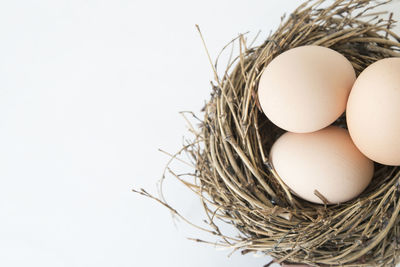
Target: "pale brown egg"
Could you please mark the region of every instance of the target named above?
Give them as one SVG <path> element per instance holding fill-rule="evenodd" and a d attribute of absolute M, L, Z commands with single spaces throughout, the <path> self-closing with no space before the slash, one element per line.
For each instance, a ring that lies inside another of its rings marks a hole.
<path fill-rule="evenodd" d="M 355 144 L 361 152 L 371 159 L 379 163 L 389 165 L 400 165 L 400 58 L 387 58 L 376 62 L 367 67 L 358 77 L 353 87 L 349 97 L 346 114 L 348 127 L 351 136 Z"/>
<path fill-rule="evenodd" d="M 322 199 L 315 194 L 316 189 L 328 202 L 328 204 L 341 203 L 352 199 L 358 196 L 368 185 L 372 179 L 374 168 L 373 162 L 362 154 L 353 143 L 347 130 L 341 128 L 336 126 L 330 126 L 319 131 L 301 134 L 288 132 L 282 135 L 274 144 L 271 149 L 270 156 L 270 160 L 276 172 L 282 180 L 294 194 L 306 200 L 316 203 L 323 203 Z"/>
<path fill-rule="evenodd" d="M 258 90 L 259 102 L 264 113 L 274 124 L 283 129 L 293 132 L 303 133 L 316 131 L 328 126 L 333 122 L 344 112 L 350 90 L 355 80 L 355 72 L 350 62 L 341 54 L 329 48 L 318 46 L 303 46 L 291 49 L 279 55 L 270 62 L 265 68 L 259 82 Z"/>

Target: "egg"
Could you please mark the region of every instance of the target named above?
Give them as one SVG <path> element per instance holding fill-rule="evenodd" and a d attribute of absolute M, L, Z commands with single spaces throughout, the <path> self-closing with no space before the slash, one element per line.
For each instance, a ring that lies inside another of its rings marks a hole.
<path fill-rule="evenodd" d="M 270 152 L 270 161 L 274 169 L 281 179 L 294 194 L 308 201 L 321 204 L 325 202 L 315 194 L 315 189 L 325 198 L 329 204 L 341 203 L 352 199 L 359 195 L 368 185 L 372 179 L 374 168 L 373 162 L 362 154 L 353 143 L 347 130 L 336 126 L 330 126 L 319 131 L 308 133 L 297 133 L 287 132 L 280 137 L 273 145 Z"/>
<path fill-rule="evenodd" d="M 400 165 L 400 58 L 388 58 L 377 61 L 366 68 L 358 77 L 351 91 L 347 105 L 346 117 L 349 131 L 354 142 L 361 152 L 371 159 L 379 163 L 389 165 Z"/>
<path fill-rule="evenodd" d="M 328 126 L 333 122 L 344 112 L 346 105 L 349 93 L 355 80 L 355 72 L 350 62 L 341 54 L 329 48 L 318 46 L 301 46 L 286 51 L 274 58 L 265 68 L 260 78 L 258 88 L 258 99 L 263 112 L 277 126 L 285 130 L 298 133 L 304 133 L 316 131 Z"/>

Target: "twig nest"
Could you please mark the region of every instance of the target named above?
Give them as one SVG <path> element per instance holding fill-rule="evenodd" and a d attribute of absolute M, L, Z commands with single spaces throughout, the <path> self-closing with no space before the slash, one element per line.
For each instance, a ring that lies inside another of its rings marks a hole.
<path fill-rule="evenodd" d="M 305 263 L 312 265 L 371 266 L 392 266 L 398 261 L 400 230 L 399 218 L 400 204 L 398 185 L 399 168 L 380 165 L 375 166 L 374 178 L 366 190 L 356 199 L 337 205 L 318 205 L 303 200 L 292 194 L 271 167 L 268 155 L 273 143 L 284 132 L 265 117 L 258 104 L 257 93 L 259 80 L 265 66 L 280 54 L 292 48 L 307 45 L 317 45 L 331 48 L 343 55 L 352 63 L 357 75 L 368 66 L 379 59 L 400 56 L 400 38 L 392 32 L 393 20 L 379 17 L 366 23 L 363 17 L 370 8 L 369 1 L 359 0 L 354 1 L 340 0 L 323 9 L 319 7 L 320 1 L 304 4 L 294 11 L 261 46 L 246 49 L 241 40 L 242 52 L 225 76 L 216 80 L 215 93 L 205 107 L 205 115 L 200 140 L 206 145 L 193 154 L 196 165 L 197 177 L 201 185 L 199 192 L 202 196 L 209 217 L 213 221 L 219 218 L 235 226 L 242 234 L 239 240 L 225 236 L 218 232 L 224 244 L 246 252 L 260 251 L 272 256 L 279 262 Z M 344 126 L 343 116 L 335 124 Z"/>
<path fill-rule="evenodd" d="M 330 48 L 338 52 L 350 61 L 357 74 L 376 61 L 384 58 L 400 56 L 400 37 L 391 31 L 394 21 L 388 15 L 376 14 L 365 19 L 366 14 L 371 10 L 370 0 L 338 0 L 333 2 L 320 0 L 304 3 L 284 20 L 276 31 L 260 46 L 246 47 L 243 37 L 239 38 L 241 53 L 228 67 L 223 77 L 216 77 L 211 99 L 206 104 L 201 129 L 193 143 L 183 148 L 192 158 L 195 165 L 195 183 L 191 183 L 181 176 L 175 175 L 199 196 L 204 205 L 207 219 L 213 234 L 220 237 L 218 245 L 246 252 L 260 252 L 270 255 L 279 263 L 302 263 L 314 266 L 334 265 L 347 266 L 394 266 L 399 259 L 400 221 L 399 167 L 393 167 L 376 164 L 373 180 L 359 197 L 341 204 L 331 205 L 316 204 L 303 200 L 292 194 L 273 169 L 268 156 L 272 145 L 284 131 L 276 126 L 262 113 L 257 96 L 259 80 L 263 70 L 275 57 L 292 48 L 308 45 L 316 45 Z M 235 226 L 241 236 L 227 236 L 217 226 L 217 220 Z M 343 115 L 334 124 L 341 126 L 346 125 Z M 332 3 L 327 7 L 320 7 L 326 2 Z M 167 206 L 176 214 L 175 210 Z"/>

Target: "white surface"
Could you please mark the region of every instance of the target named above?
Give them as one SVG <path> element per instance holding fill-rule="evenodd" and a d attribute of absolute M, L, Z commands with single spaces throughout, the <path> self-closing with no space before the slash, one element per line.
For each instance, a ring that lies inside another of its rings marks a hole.
<path fill-rule="evenodd" d="M 268 1 L 140 1 L 92 1 L 88 0 L 60 1 L 3 1 L 0 6 L 0 266 L 10 267 L 107 266 L 166 266 L 170 267 L 202 266 L 262 266 L 269 260 L 236 254 L 227 259 L 228 251 L 217 251 L 212 247 L 187 240 L 188 236 L 212 238 L 194 230 L 182 222 L 175 225 L 168 211 L 155 202 L 132 193 L 131 188 L 145 188 L 153 193 L 168 157 L 157 151 L 158 147 L 173 153 L 180 147 L 182 137 L 186 132 L 185 122 L 177 112 L 185 110 L 199 111 L 210 92 L 209 82 L 212 78 L 212 73 L 194 24 L 200 25 L 212 56 L 216 56 L 222 46 L 242 32 L 263 30 L 261 40 L 277 26 L 283 13 L 290 11 L 303 1 L 282 0 L 273 4 Z M 201 224 L 202 214 L 198 212 L 199 202 L 179 184 L 170 181 L 166 194 L 171 203 L 179 207 L 188 217 Z"/>

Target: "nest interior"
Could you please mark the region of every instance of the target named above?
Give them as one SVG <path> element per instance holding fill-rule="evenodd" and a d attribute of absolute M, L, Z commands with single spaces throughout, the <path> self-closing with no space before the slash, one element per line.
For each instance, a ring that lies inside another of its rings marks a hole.
<path fill-rule="evenodd" d="M 371 63 L 386 57 L 400 57 L 400 38 L 392 30 L 394 22 L 390 14 L 381 14 L 374 11 L 373 7 L 386 3 L 363 0 L 348 0 L 326 1 L 307 1 L 284 19 L 276 31 L 259 46 L 248 47 L 243 35 L 236 39 L 240 46 L 240 55 L 231 61 L 222 77 L 218 77 L 214 64 L 215 79 L 210 100 L 206 103 L 200 129 L 194 130 L 196 139 L 181 150 L 188 153 L 195 165 L 194 181 L 174 175 L 198 195 L 202 201 L 211 233 L 218 236 L 218 245 L 242 251 L 242 253 L 259 252 L 270 255 L 279 263 L 302 263 L 314 266 L 336 265 L 345 266 L 393 266 L 399 261 L 400 237 L 400 187 L 399 182 L 400 168 L 376 164 L 373 181 L 364 193 L 354 200 L 335 205 L 317 205 L 295 197 L 275 173 L 268 160 L 268 153 L 273 143 L 283 132 L 263 115 L 257 101 L 257 86 L 262 70 L 274 57 L 291 48 L 304 45 L 318 45 L 332 48 L 345 56 L 352 64 L 358 74 Z M 217 225 L 218 220 L 234 226 L 241 233 L 237 236 L 228 236 L 222 233 Z M 139 193 L 155 198 L 178 215 L 182 216 L 164 201 L 153 197 L 144 190 Z M 344 126 L 345 122 L 343 116 L 335 123 Z"/>

